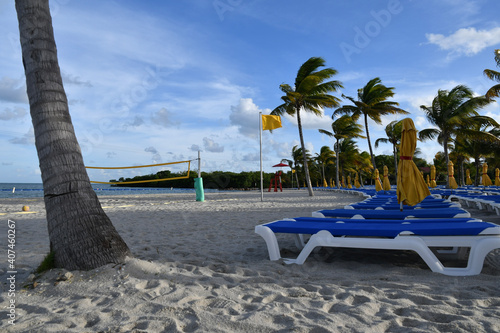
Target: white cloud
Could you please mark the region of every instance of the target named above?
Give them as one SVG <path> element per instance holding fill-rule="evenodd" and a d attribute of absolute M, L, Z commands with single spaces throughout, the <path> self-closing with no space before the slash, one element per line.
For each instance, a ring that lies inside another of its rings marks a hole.
<path fill-rule="evenodd" d="M 425 35 L 430 44 L 438 45 L 442 50 L 449 51 L 453 54 L 471 56 L 476 54 L 488 47 L 496 45 L 500 43 L 500 27 L 497 27 L 490 30 L 477 30 L 473 27 L 468 28 L 463 28 L 448 36 L 430 33 Z"/>
<path fill-rule="evenodd" d="M 253 138 L 257 137 L 258 132 L 259 116 L 259 112 L 262 112 L 264 114 L 268 114 L 272 111 L 268 109 L 261 110 L 256 104 L 254 104 L 251 98 L 241 98 L 237 106 L 231 106 L 231 112 L 229 116 L 232 125 L 238 126 L 238 129 L 240 133 L 246 136 Z"/>
<path fill-rule="evenodd" d="M 423 128 L 423 127 L 427 122 L 426 118 L 421 116 L 417 116 L 414 120 L 415 126 L 417 128 Z"/>
<path fill-rule="evenodd" d="M 28 145 L 33 145 L 35 144 L 35 140 L 33 127 L 31 127 L 31 129 L 21 137 L 18 137 L 10 139 L 9 142 L 13 144 Z"/>
<path fill-rule="evenodd" d="M 149 152 L 153 155 L 151 156 L 152 160 L 152 163 L 156 164 L 158 163 L 162 163 L 162 159 L 161 156 L 155 147 L 151 146 L 144 149 L 145 152 Z"/>
<path fill-rule="evenodd" d="M 154 123 L 164 127 L 169 127 L 178 124 L 178 123 L 172 120 L 173 116 L 173 113 L 169 111 L 165 108 L 161 109 L 155 113 L 153 115 L 151 118 Z"/>
<path fill-rule="evenodd" d="M 199 151 L 202 151 L 201 147 L 199 145 L 193 144 L 189 149 L 192 151 L 197 151 L 195 152 Z"/>
<path fill-rule="evenodd" d="M 0 120 L 4 120 L 6 121 L 16 119 L 24 118 L 27 113 L 27 112 L 24 108 L 16 107 L 12 109 L 8 108 L 7 107 L 4 111 L 0 112 Z"/>
<path fill-rule="evenodd" d="M 24 80 L 17 80 L 7 77 L 3 77 L 0 81 L 0 101 L 4 101 L 18 103 L 28 103 L 28 100 Z"/>
<path fill-rule="evenodd" d="M 318 116 L 310 112 L 306 112 L 302 109 L 300 113 L 301 117 L 302 129 L 326 129 L 331 128 L 332 121 L 331 117 L 324 114 L 324 110 L 321 110 L 321 116 Z M 297 117 L 286 114 L 285 118 L 295 125 L 297 125 Z"/>
<path fill-rule="evenodd" d="M 93 86 L 90 81 L 84 81 L 78 76 L 73 75 L 66 73 L 63 71 L 62 70 L 61 74 L 63 81 L 64 84 L 71 84 L 79 86 L 88 87 L 90 87 L 89 88 Z"/>
<path fill-rule="evenodd" d="M 206 151 L 211 152 L 218 153 L 222 153 L 224 150 L 224 146 L 221 146 L 213 140 L 209 138 L 205 137 L 203 139 L 204 146 Z"/>

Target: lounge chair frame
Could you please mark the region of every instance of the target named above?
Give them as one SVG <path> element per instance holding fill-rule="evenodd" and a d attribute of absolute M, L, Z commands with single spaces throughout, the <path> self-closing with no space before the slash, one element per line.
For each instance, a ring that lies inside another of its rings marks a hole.
<path fill-rule="evenodd" d="M 495 226 L 483 230 L 480 234 L 473 236 L 418 236 L 408 232 L 403 232 L 394 238 L 356 237 L 343 236 L 335 238 L 328 230 L 322 230 L 312 235 L 306 244 L 302 235 L 295 234 L 297 238 L 297 246 L 305 245 L 296 259 L 282 258 L 286 264 L 303 264 L 313 250 L 317 247 L 333 247 L 352 248 L 398 250 L 409 250 L 417 252 L 432 271 L 438 273 L 451 276 L 467 276 L 480 274 L 482 269 L 485 257 L 491 251 L 500 247 L 500 226 Z M 432 251 L 431 247 L 471 248 L 466 267 L 445 267 Z M 270 260 L 277 260 L 282 259 L 280 254 L 279 245 L 275 233 L 265 224 L 255 226 L 255 232 L 264 238 L 268 249 Z"/>

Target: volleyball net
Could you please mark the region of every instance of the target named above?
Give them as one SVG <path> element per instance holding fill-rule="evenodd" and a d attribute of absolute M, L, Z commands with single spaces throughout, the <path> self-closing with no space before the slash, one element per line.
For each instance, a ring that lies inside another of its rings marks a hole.
<path fill-rule="evenodd" d="M 191 159 L 186 161 L 179 161 L 175 162 L 165 163 L 146 165 L 137 166 L 117 167 L 102 167 L 86 166 L 87 169 L 107 169 L 105 170 L 114 169 L 129 169 L 140 168 L 153 167 L 178 164 L 186 163 L 188 164 L 187 173 L 185 176 L 181 176 L 158 179 L 137 180 L 133 181 L 119 181 L 113 182 L 91 181 L 91 183 L 104 184 L 132 184 L 143 183 L 156 182 L 189 178 L 190 174 Z"/>

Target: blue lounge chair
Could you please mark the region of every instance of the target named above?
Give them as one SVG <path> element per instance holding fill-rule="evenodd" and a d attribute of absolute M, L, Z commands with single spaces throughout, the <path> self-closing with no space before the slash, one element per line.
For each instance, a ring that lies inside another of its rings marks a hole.
<path fill-rule="evenodd" d="M 264 238 L 268 249 L 270 260 L 282 259 L 275 233 L 287 233 L 297 235 L 308 234 L 312 235 L 296 259 L 284 259 L 285 263 L 303 264 L 313 249 L 319 246 L 355 248 L 403 250 L 412 250 L 418 253 L 432 271 L 453 276 L 463 276 L 480 274 L 486 255 L 491 251 L 500 247 L 500 226 L 492 223 L 484 222 L 458 222 L 454 223 L 446 222 L 438 223 L 412 222 L 412 220 L 404 220 L 397 222 L 379 222 L 375 223 L 362 221 L 352 222 L 348 219 L 342 221 L 330 222 L 323 218 L 300 218 L 281 220 L 256 226 L 254 231 Z M 466 247 L 471 248 L 466 268 L 445 267 L 431 250 L 430 247 Z"/>
<path fill-rule="evenodd" d="M 347 205 L 343 208 L 348 209 L 367 209 L 390 210 L 400 210 L 400 205 L 396 203 L 381 204 L 375 203 L 372 204 L 368 203 L 357 203 L 355 204 Z M 431 203 L 427 204 L 418 204 L 414 206 L 409 206 L 405 205 L 403 209 L 405 210 L 422 209 L 435 209 L 450 208 L 454 207 L 461 208 L 460 204 L 456 203 L 436 203 L 434 204 Z"/>
<path fill-rule="evenodd" d="M 410 210 L 406 209 L 402 211 L 398 210 L 385 210 L 363 209 L 343 209 L 321 210 L 312 213 L 314 217 L 324 217 L 353 218 L 378 219 L 382 218 L 387 219 L 397 219 L 420 218 L 468 218 L 471 216 L 469 212 L 461 208 L 448 208 L 446 209 L 414 209 Z"/>
<path fill-rule="evenodd" d="M 346 209 L 370 209 L 391 210 L 400 209 L 400 205 L 397 201 L 397 197 L 393 195 L 378 195 L 371 198 L 366 199 L 360 202 L 351 204 L 344 207 Z M 439 208 L 462 207 L 458 202 L 452 202 L 447 200 L 434 198 L 433 196 L 428 196 L 418 204 L 414 206 L 404 206 L 404 210 L 408 210 L 426 208 Z"/>

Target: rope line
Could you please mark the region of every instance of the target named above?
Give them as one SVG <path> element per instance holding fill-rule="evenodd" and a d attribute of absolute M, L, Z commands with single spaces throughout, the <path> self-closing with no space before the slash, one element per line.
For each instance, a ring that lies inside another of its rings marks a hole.
<path fill-rule="evenodd" d="M 125 169 L 138 168 L 158 166 L 176 164 L 184 163 L 188 163 L 188 170 L 186 176 L 174 177 L 158 179 L 141 180 L 135 181 L 129 181 L 125 182 L 121 181 L 117 182 L 108 182 L 94 181 L 90 181 L 91 183 L 102 184 L 133 184 L 140 183 L 157 182 L 170 180 L 181 179 L 188 179 L 190 174 L 190 168 L 191 160 L 186 160 L 188 161 L 184 161 L 165 163 L 139 166 L 119 167 L 98 167 L 86 166 L 86 168 L 91 169 Z"/>
<path fill-rule="evenodd" d="M 150 167 L 166 165 L 177 164 L 189 162 L 190 164 L 191 160 L 185 160 L 187 161 L 182 161 L 165 163 L 148 165 L 137 166 L 119 167 L 100 167 L 86 166 L 86 168 L 91 169 L 126 169 L 137 168 Z"/>

